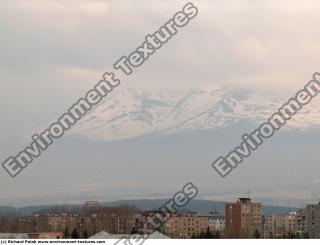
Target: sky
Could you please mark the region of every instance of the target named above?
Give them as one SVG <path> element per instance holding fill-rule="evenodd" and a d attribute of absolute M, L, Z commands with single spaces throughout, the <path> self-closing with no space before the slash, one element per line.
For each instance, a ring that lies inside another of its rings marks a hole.
<path fill-rule="evenodd" d="M 156 0 L 35 0 L 1 0 L 0 5 L 0 111 L 1 115 L 0 132 L 0 155 L 3 160 L 24 145 L 26 136 L 34 129 L 55 118 L 99 80 L 104 71 L 113 71 L 112 65 L 115 61 L 136 49 L 143 41 L 145 36 L 154 32 L 182 8 L 186 1 Z M 310 80 L 313 73 L 319 70 L 320 34 L 318 30 L 320 2 L 316 0 L 263 0 L 259 1 L 243 0 L 194 0 L 193 4 L 200 10 L 198 16 L 193 20 L 172 39 L 129 77 L 123 77 L 123 86 L 156 91 L 185 90 L 197 87 L 227 87 L 292 94 Z M 0 173 L 2 185 L 10 184 L 17 194 L 2 192 L 9 198 L 19 197 L 19 191 L 23 182 L 15 183 L 3 176 L 4 172 Z"/>

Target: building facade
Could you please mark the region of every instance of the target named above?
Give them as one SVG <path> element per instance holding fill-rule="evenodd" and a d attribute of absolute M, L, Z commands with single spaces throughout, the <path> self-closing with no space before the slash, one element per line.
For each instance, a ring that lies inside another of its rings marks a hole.
<path fill-rule="evenodd" d="M 35 233 L 36 231 L 36 222 L 34 218 L 35 217 L 29 216 L 28 217 L 24 217 L 19 219 L 17 226 L 17 232 L 20 233 Z"/>
<path fill-rule="evenodd" d="M 300 238 L 307 238 L 307 231 L 306 214 L 305 209 L 302 209 L 297 212 L 297 233 L 298 233 Z"/>
<path fill-rule="evenodd" d="M 306 205 L 306 217 L 307 229 L 307 233 L 310 238 L 320 238 L 320 203 L 318 204 L 310 204 Z"/>
<path fill-rule="evenodd" d="M 263 215 L 262 216 L 262 232 L 263 238 L 273 238 L 275 237 L 276 229 L 276 215 L 270 214 L 265 214 Z"/>

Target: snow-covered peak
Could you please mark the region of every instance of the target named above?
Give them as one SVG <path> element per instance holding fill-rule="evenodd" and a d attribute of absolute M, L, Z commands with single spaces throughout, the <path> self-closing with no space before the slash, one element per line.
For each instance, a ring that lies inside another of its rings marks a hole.
<path fill-rule="evenodd" d="M 274 113 L 285 101 L 284 99 L 269 93 L 237 92 L 231 90 L 214 87 L 202 88 L 184 92 L 153 92 L 141 91 L 134 89 L 120 89 L 113 91 L 107 99 L 75 127 L 70 133 L 74 135 L 82 136 L 96 140 L 109 141 L 125 139 L 143 136 L 152 133 L 157 133 L 166 135 L 200 129 L 213 129 L 226 127 L 243 120 L 262 121 L 266 119 Z M 296 118 L 289 122 L 289 128 L 302 128 L 316 125 L 320 115 L 319 109 L 306 109 L 301 115 L 299 114 Z"/>

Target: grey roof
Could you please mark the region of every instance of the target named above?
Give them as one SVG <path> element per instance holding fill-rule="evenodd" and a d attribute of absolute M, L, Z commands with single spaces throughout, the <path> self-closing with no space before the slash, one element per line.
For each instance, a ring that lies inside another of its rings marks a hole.
<path fill-rule="evenodd" d="M 110 237 L 111 234 L 104 231 L 101 231 L 97 233 L 89 238 L 90 239 L 113 239 L 111 238 Z"/>
<path fill-rule="evenodd" d="M 198 216 L 202 217 L 217 218 L 224 218 L 225 214 L 224 216 L 224 212 L 211 212 L 209 213 L 197 213 Z"/>
<path fill-rule="evenodd" d="M 0 233 L 0 239 L 28 239 L 28 234 L 26 233 Z"/>
<path fill-rule="evenodd" d="M 154 239 L 171 239 L 171 238 L 165 235 L 164 234 L 157 231 L 153 232 L 152 234 L 150 234 L 149 238 Z"/>
<path fill-rule="evenodd" d="M 127 238 L 127 239 L 132 235 L 126 234 L 111 234 L 107 232 L 103 231 L 100 231 L 100 232 L 88 238 L 91 239 L 118 239 Z M 156 231 L 147 236 L 146 237 L 146 238 L 151 239 L 169 239 L 171 238 L 157 231 Z"/>

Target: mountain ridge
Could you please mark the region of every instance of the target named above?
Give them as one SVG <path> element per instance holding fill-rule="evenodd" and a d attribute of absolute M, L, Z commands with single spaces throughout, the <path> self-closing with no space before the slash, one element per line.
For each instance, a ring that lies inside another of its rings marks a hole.
<path fill-rule="evenodd" d="M 84 206 L 81 204 L 54 204 L 50 205 L 48 204 L 46 205 L 34 205 L 22 207 L 0 206 L 0 214 L 8 213 L 17 213 L 23 215 L 30 215 L 33 213 L 42 212 L 53 208 L 57 208 L 63 211 L 71 211 Z M 111 207 L 121 205 L 133 205 L 137 207 L 143 211 L 154 210 L 158 209 L 168 201 L 168 199 L 133 199 L 112 201 L 106 202 L 102 202 L 100 206 L 106 206 Z M 213 211 L 223 211 L 225 202 L 221 201 L 214 201 L 208 200 L 196 199 L 191 201 L 185 208 L 178 210 L 188 210 L 193 212 L 206 213 Z M 262 205 L 263 213 L 268 214 L 279 214 L 288 212 L 290 210 L 296 210 L 296 208 L 290 208 L 282 206 L 268 205 Z"/>

